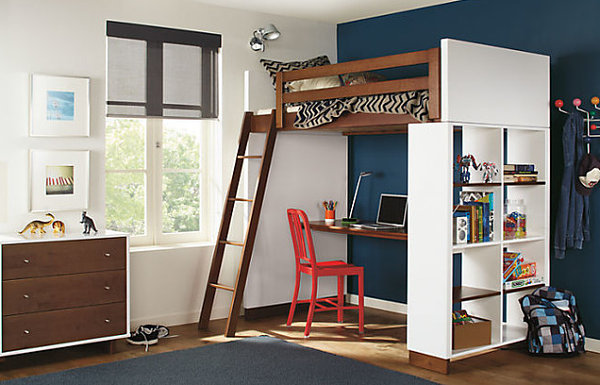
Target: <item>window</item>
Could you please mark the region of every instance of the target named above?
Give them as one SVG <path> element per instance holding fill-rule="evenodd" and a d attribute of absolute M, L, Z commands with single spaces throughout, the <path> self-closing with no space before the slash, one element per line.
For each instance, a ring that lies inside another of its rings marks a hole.
<path fill-rule="evenodd" d="M 153 244 L 194 241 L 209 241 L 215 225 L 213 212 L 218 198 L 215 180 L 217 155 L 214 151 L 219 122 L 199 120 L 175 120 L 108 118 L 106 128 L 106 214 L 107 228 L 132 234 L 132 244 Z"/>
<path fill-rule="evenodd" d="M 107 74 L 106 169 L 106 213 L 107 229 L 130 232 L 132 245 L 147 245 L 174 242 L 209 241 L 216 225 L 215 216 L 219 184 L 214 182 L 220 154 L 216 149 L 219 143 L 219 130 L 217 94 L 218 79 L 217 64 L 220 35 L 108 21 L 107 25 L 108 47 Z"/>

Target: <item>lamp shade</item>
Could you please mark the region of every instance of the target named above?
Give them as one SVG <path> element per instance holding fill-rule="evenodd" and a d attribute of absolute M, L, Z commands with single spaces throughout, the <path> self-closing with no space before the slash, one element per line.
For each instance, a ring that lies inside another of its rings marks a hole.
<path fill-rule="evenodd" d="M 278 30 L 273 24 L 269 24 L 263 29 L 262 34 L 264 39 L 267 40 L 275 40 L 280 37 L 280 33 Z"/>

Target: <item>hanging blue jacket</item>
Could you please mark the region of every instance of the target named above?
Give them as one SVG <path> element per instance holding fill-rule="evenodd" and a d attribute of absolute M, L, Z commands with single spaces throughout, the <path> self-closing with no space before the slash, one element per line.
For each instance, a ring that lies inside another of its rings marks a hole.
<path fill-rule="evenodd" d="M 563 142 L 564 168 L 555 228 L 554 246 L 556 258 L 563 259 L 567 248 L 582 249 L 583 241 L 590 239 L 589 224 L 589 197 L 580 195 L 575 189 L 575 183 L 580 183 L 577 178 L 576 167 L 585 154 L 583 141 L 584 123 L 582 116 L 575 112 L 568 117 L 563 129 Z"/>

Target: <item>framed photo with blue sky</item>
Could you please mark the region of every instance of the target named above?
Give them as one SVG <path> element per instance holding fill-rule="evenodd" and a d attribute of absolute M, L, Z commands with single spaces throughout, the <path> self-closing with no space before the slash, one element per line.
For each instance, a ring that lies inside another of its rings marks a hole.
<path fill-rule="evenodd" d="M 89 78 L 44 75 L 40 74 L 31 74 L 30 115 L 30 136 L 53 137 L 84 136 L 90 136 Z"/>

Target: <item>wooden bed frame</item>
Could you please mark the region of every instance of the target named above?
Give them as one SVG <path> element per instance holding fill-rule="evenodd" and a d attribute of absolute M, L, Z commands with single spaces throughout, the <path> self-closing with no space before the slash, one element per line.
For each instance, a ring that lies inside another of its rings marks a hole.
<path fill-rule="evenodd" d="M 285 104 L 289 103 L 330 99 L 420 90 L 429 90 L 429 121 L 440 121 L 440 48 L 426 50 L 347 62 L 323 66 L 277 73 L 276 80 L 276 128 L 280 131 L 290 131 L 307 130 L 293 127 L 296 112 L 285 112 Z M 428 76 L 383 81 L 364 84 L 294 92 L 284 92 L 283 84 L 290 81 L 359 72 L 371 71 L 420 64 L 428 64 Z M 332 131 L 341 132 L 347 135 L 406 132 L 408 123 L 421 123 L 408 114 L 362 113 L 350 114 L 346 113 L 331 123 L 308 130 L 315 131 Z M 270 115 L 254 115 L 252 119 L 252 132 L 267 132 L 270 122 Z"/>

